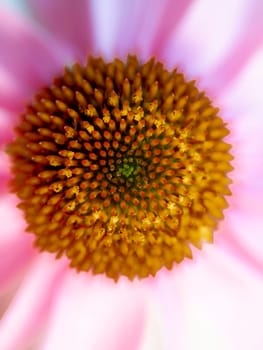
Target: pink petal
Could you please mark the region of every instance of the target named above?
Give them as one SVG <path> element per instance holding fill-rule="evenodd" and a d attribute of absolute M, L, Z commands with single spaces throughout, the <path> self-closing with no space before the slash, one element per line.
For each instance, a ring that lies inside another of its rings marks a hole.
<path fill-rule="evenodd" d="M 39 27 L 20 17 L 15 12 L 11 12 L 1 7 L 0 12 L 0 45 L 1 49 L 0 64 L 0 77 L 4 77 L 2 82 L 0 78 L 1 97 L 0 95 L 0 106 L 16 112 L 21 110 L 27 100 L 36 88 L 49 82 L 55 73 L 58 73 L 69 58 L 69 54 L 59 44 L 54 45 L 54 40 L 49 36 Z"/>
<path fill-rule="evenodd" d="M 16 207 L 18 201 L 15 195 L 7 194 L 0 196 L 0 221 L 2 224 L 0 232 L 0 245 L 6 242 L 13 241 L 13 239 L 16 239 L 21 236 L 21 232 L 23 232 L 25 228 L 26 224 L 23 218 L 22 212 L 18 209 Z"/>
<path fill-rule="evenodd" d="M 225 237 L 221 237 L 222 245 L 227 247 L 232 248 L 231 246 L 236 248 L 234 251 L 243 262 L 251 263 L 251 266 L 256 270 L 263 275 L 263 239 L 262 234 L 263 220 L 262 215 L 263 213 L 262 204 L 260 212 L 242 211 L 237 211 L 229 215 L 228 220 L 228 226 L 229 231 Z"/>
<path fill-rule="evenodd" d="M 2 245 L 1 244 L 0 253 L 1 256 L 0 261 L 1 266 L 0 271 L 0 280 L 1 290 L 4 290 L 9 287 L 25 269 L 29 264 L 32 260 L 35 254 L 35 253 L 32 247 L 32 239 L 27 239 L 24 237 L 20 237 L 22 238 L 7 243 Z"/>
<path fill-rule="evenodd" d="M 94 31 L 94 41 L 95 47 L 94 47 L 96 55 L 101 55 L 107 58 L 107 59 L 111 59 L 116 56 L 117 52 L 116 47 L 121 44 L 126 45 L 117 38 L 122 34 L 119 31 L 120 22 L 127 16 L 128 11 L 134 20 L 139 20 L 141 17 L 139 11 L 137 11 L 137 16 L 138 17 L 134 18 L 134 12 L 142 6 L 142 2 L 136 1 L 133 2 L 133 7 L 131 1 L 126 1 L 114 0 L 112 1 L 103 0 L 99 1 L 95 1 L 91 2 L 91 8 L 93 21 Z M 130 45 L 131 40 L 133 43 L 134 28 L 136 28 L 137 22 L 133 23 L 133 30 L 131 30 L 130 22 L 126 17 L 127 30 L 125 30 L 126 35 L 127 33 L 126 39 Z M 130 49 L 134 50 L 134 42 L 132 48 Z"/>
<path fill-rule="evenodd" d="M 142 45 L 146 45 L 148 40 L 150 40 L 152 46 L 150 46 L 150 54 L 160 56 L 167 42 L 171 35 L 177 28 L 183 19 L 194 0 L 181 0 L 180 2 L 176 2 L 173 0 L 160 1 L 156 0 L 155 3 L 155 9 L 156 21 L 152 15 L 152 1 L 149 1 L 147 11 L 145 16 L 147 20 L 144 26 L 143 35 L 138 37 L 141 39 L 142 37 Z M 152 26 L 154 27 L 154 31 L 151 33 L 147 33 L 147 29 Z M 151 13 L 150 17 L 146 15 L 149 11 Z M 144 33 L 148 34 L 146 37 Z"/>
<path fill-rule="evenodd" d="M 240 0 L 242 1 L 231 1 L 225 0 L 221 1 L 199 0 L 194 2 L 192 6 L 175 32 L 167 46 L 164 55 L 170 65 L 174 66 L 176 64 L 180 66 L 188 75 L 194 78 L 202 77 L 202 84 L 212 92 L 216 92 L 217 79 L 220 79 L 220 75 L 212 74 L 216 68 L 229 53 L 235 45 L 244 40 L 244 32 L 247 28 L 247 14 L 253 6 L 257 6 L 256 1 Z M 252 25 L 255 16 L 252 16 L 250 23 Z M 238 57 L 233 57 L 233 65 Z"/>
<path fill-rule="evenodd" d="M 190 266 L 182 266 L 174 276 L 174 284 L 163 286 L 162 291 L 159 286 L 156 291 L 156 303 L 162 305 L 166 295 L 162 292 L 171 287 L 172 291 L 167 297 L 166 302 L 170 306 L 164 310 L 160 323 L 163 338 L 163 348 L 168 350 L 177 349 L 183 350 L 202 349 L 228 350 L 237 349 L 243 350 L 250 349 L 261 349 L 263 339 L 262 334 L 263 308 L 262 296 L 263 288 L 262 280 L 250 269 L 238 263 L 233 256 L 229 256 L 220 251 L 216 246 L 207 246 L 199 262 Z M 167 330 L 167 324 L 171 325 Z"/>
<path fill-rule="evenodd" d="M 263 121 L 262 117 L 263 111 L 261 87 L 263 79 L 263 48 L 252 57 L 249 63 L 240 75 L 220 99 L 221 102 L 224 106 L 227 115 L 232 116 L 232 133 L 234 138 L 233 142 L 235 159 L 234 164 L 236 168 L 234 182 L 241 187 L 240 191 L 256 196 L 262 196 L 263 191 L 263 187 L 261 179 L 263 175 L 263 166 L 261 160 L 263 156 L 263 140 L 262 135 L 263 125 Z"/>
<path fill-rule="evenodd" d="M 32 248 L 32 237 L 29 235 L 24 233 L 25 223 L 22 217 L 22 213 L 15 207 L 16 201 L 15 196 L 8 194 L 0 196 L 0 221 L 2 224 L 0 234 L 0 281 L 1 289 L 5 288 L 16 279 L 23 269 L 27 266 L 34 256 L 34 252 Z"/>
<path fill-rule="evenodd" d="M 21 279 L 22 278 L 18 278 L 18 279 L 8 286 L 9 287 L 2 290 L 1 288 L 0 291 L 0 319 L 1 319 L 12 299 L 17 290 L 19 283 L 20 285 Z"/>
<path fill-rule="evenodd" d="M 235 158 L 233 162 L 234 170 L 230 175 L 233 180 L 231 204 L 229 212 L 226 213 L 226 220 L 221 229 L 222 234 L 218 235 L 219 244 L 238 256 L 241 261 L 245 261 L 252 266 L 262 275 L 263 271 L 263 241 L 262 237 L 263 217 L 263 207 L 262 203 L 263 187 L 262 181 L 263 175 L 263 167 L 262 163 L 263 155 L 263 140 L 262 136 L 263 124 L 263 110 L 261 88 L 263 77 L 263 48 L 255 53 L 241 73 L 224 92 L 219 99 L 220 104 L 224 106 L 222 115 L 229 119 L 229 123 L 231 132 L 229 139 L 233 146 L 232 152 Z"/>
<path fill-rule="evenodd" d="M 240 32 L 239 34 L 240 40 L 236 40 L 227 54 L 218 65 L 210 74 L 210 80 L 212 81 L 215 77 L 217 78 L 213 90 L 217 89 L 219 91 L 226 88 L 226 87 L 238 74 L 257 50 L 262 47 L 263 41 L 263 24 L 262 20 L 263 10 L 263 4 L 261 1 L 253 0 L 249 3 L 248 8 L 244 16 L 244 25 L 240 28 Z"/>
<path fill-rule="evenodd" d="M 163 347 L 164 339 L 163 341 L 163 336 L 161 333 L 161 317 L 160 317 L 158 308 L 154 307 L 157 305 L 150 305 L 147 310 L 148 316 L 146 321 L 146 325 L 142 342 L 140 349 L 141 350 L 155 350 L 166 349 Z M 172 332 L 174 332 L 175 327 L 173 327 Z"/>
<path fill-rule="evenodd" d="M 92 277 L 84 273 L 78 275 L 73 271 L 68 273 L 65 282 L 62 286 L 56 300 L 45 341 L 42 349 L 70 349 L 101 350 L 107 349 L 118 350 L 138 350 L 144 328 L 145 299 L 137 283 L 131 284 L 125 280 L 115 283 L 103 277 Z"/>
<path fill-rule="evenodd" d="M 17 11 L 27 12 L 28 10 L 24 2 L 25 1 L 9 0 L 1 0 L 1 5 L 7 6 L 11 9 L 15 11 L 19 10 Z"/>
<path fill-rule="evenodd" d="M 17 122 L 19 116 L 7 110 L 0 108 L 0 194 L 9 190 L 8 183 L 11 177 L 10 166 L 10 159 L 6 152 L 7 144 L 11 141 L 14 136 L 14 129 L 13 131 L 14 126 Z"/>
<path fill-rule="evenodd" d="M 180 265 L 178 270 L 176 266 L 171 272 L 167 273 L 165 271 L 161 271 L 154 283 L 150 291 L 148 301 L 148 311 L 147 324 L 142 346 L 142 350 L 157 350 L 161 349 L 170 350 L 177 349 L 184 350 L 184 346 L 185 342 L 184 338 L 184 334 L 180 326 L 180 322 L 183 311 L 182 308 L 182 301 L 183 295 L 178 293 L 177 280 L 179 276 L 182 265 Z"/>
<path fill-rule="evenodd" d="M 43 326 L 48 316 L 53 303 L 53 298 L 55 297 L 58 285 L 60 284 L 63 277 L 63 272 L 65 271 L 63 262 L 59 263 L 55 261 L 50 255 L 42 253 L 39 257 L 28 273 L 20 287 L 1 321 L 0 333 L 1 347 L 4 349 L 12 350 L 28 348 L 35 340 L 43 330 Z"/>
<path fill-rule="evenodd" d="M 111 1 L 103 0 L 92 3 L 92 10 L 94 19 L 96 51 L 100 54 L 106 55 L 109 59 L 116 55 L 124 57 L 129 53 L 139 52 L 141 58 L 147 58 L 154 53 L 160 55 L 163 46 L 171 33 L 176 27 L 180 21 L 192 0 L 184 0 L 176 3 L 172 0 L 167 0 L 161 1 L 156 0 L 134 1 L 130 0 L 126 1 L 117 0 Z"/>
<path fill-rule="evenodd" d="M 33 13 L 43 26 L 47 28 L 55 37 L 58 42 L 62 41 L 64 43 L 75 52 L 75 58 L 81 59 L 85 59 L 88 54 L 90 53 L 92 45 L 92 33 L 91 26 L 92 20 L 89 11 L 88 1 L 84 0 L 73 1 L 69 0 L 56 0 L 52 1 L 40 0 L 27 0 L 28 3 L 33 11 Z"/>
<path fill-rule="evenodd" d="M 1 111 L 0 119 L 1 121 L 1 127 L 3 124 L 3 114 L 7 112 L 3 110 L 7 108 L 11 111 L 9 112 L 15 113 L 20 110 L 22 105 L 22 101 L 24 101 L 26 93 L 21 87 L 15 76 L 9 70 L 8 72 L 6 67 L 1 63 L 1 56 L 0 58 L 0 88 L 1 92 L 0 99 L 0 103 Z M 3 138 L 4 132 L 3 134 L 1 130 L 1 144 L 4 140 L 4 136 Z"/>
<path fill-rule="evenodd" d="M 11 176 L 9 168 L 9 159 L 6 153 L 0 149 L 0 194 L 5 193 L 9 190 L 8 187 L 8 181 L 9 181 Z"/>
<path fill-rule="evenodd" d="M 5 148 L 5 144 L 11 140 L 13 135 L 14 135 L 13 128 L 18 119 L 16 114 L 9 111 L 0 108 L 0 150 Z M 2 169 L 1 168 L 0 166 L 0 172 Z"/>

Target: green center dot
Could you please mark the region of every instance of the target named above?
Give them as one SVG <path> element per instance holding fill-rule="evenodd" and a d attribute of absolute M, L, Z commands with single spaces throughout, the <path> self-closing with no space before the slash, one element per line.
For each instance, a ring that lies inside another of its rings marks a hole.
<path fill-rule="evenodd" d="M 136 171 L 137 165 L 136 161 L 133 159 L 128 161 L 127 159 L 124 159 L 122 165 L 119 166 L 117 172 L 120 176 L 123 176 L 128 179 L 129 178 L 133 176 L 135 172 Z"/>

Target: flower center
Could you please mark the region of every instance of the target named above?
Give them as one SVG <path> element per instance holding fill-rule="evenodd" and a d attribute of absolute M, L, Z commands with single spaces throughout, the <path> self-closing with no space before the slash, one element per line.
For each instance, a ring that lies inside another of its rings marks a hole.
<path fill-rule="evenodd" d="M 203 241 L 212 242 L 213 232 L 227 205 L 224 196 L 230 194 L 228 173 L 232 168 L 230 164 L 232 157 L 229 153 L 230 146 L 222 140 L 229 133 L 216 108 L 212 106 L 208 97 L 197 89 L 194 82 L 187 82 L 182 74 L 175 70 L 168 72 L 161 63 L 152 59 L 141 65 L 135 56 L 128 56 L 126 63 L 116 59 L 108 64 L 101 58 L 90 57 L 85 67 L 78 64 L 66 69 L 63 75 L 54 79 L 53 84 L 40 90 L 21 118 L 21 123 L 16 127 L 17 138 L 7 147 L 13 162 L 12 190 L 21 198 L 18 207 L 22 209 L 28 224 L 27 231 L 35 234 L 35 243 L 38 249 L 56 253 L 58 257 L 66 255 L 77 270 L 92 270 L 93 274 L 103 273 L 116 280 L 123 274 L 132 279 L 136 276 L 141 278 L 153 275 L 163 267 L 171 269 L 174 263 L 180 263 L 185 257 L 192 258 L 190 244 L 200 248 Z"/>
<path fill-rule="evenodd" d="M 123 176 L 131 181 L 135 178 L 131 175 L 133 175 L 135 171 L 137 166 L 136 159 L 132 158 L 124 158 L 121 165 L 117 168 L 117 176 Z"/>

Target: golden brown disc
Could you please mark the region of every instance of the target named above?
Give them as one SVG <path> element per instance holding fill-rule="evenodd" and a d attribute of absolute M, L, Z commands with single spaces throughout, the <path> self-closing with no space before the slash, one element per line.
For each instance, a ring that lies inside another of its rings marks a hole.
<path fill-rule="evenodd" d="M 141 65 L 135 56 L 128 56 L 126 63 L 116 59 L 108 64 L 101 58 L 90 57 L 85 67 L 78 64 L 66 69 L 62 76 L 55 78 L 51 86 L 41 89 L 27 108 L 16 130 L 17 138 L 9 145 L 8 150 L 13 162 L 12 170 L 13 174 L 12 189 L 20 199 L 19 207 L 23 210 L 28 225 L 27 231 L 35 234 L 35 243 L 38 249 L 56 253 L 58 258 L 65 254 L 77 270 L 92 270 L 93 274 L 103 273 L 116 280 L 123 274 L 130 279 L 153 275 L 164 266 L 170 270 L 174 263 L 180 263 L 185 257 L 192 258 L 190 244 L 200 248 L 203 241 L 212 242 L 213 234 L 227 204 L 224 196 L 230 194 L 228 173 L 232 168 L 230 164 L 232 157 L 229 153 L 230 145 L 223 141 L 229 131 L 206 95 L 198 89 L 193 81 L 187 82 L 182 74 L 175 70 L 168 72 L 161 63 L 152 59 Z"/>

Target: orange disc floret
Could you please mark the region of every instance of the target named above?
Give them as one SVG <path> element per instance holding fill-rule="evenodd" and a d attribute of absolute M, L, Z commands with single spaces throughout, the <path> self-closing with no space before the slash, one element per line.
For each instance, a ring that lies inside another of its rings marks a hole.
<path fill-rule="evenodd" d="M 27 231 L 35 234 L 35 244 L 39 249 L 55 253 L 59 257 L 65 254 L 77 270 L 91 270 L 95 274 L 103 273 L 116 280 L 123 274 L 132 280 L 136 275 L 141 278 L 153 275 L 164 266 L 170 270 L 174 263 L 179 263 L 186 257 L 191 258 L 191 245 L 201 248 L 202 241 L 213 242 L 213 233 L 227 206 L 225 196 L 230 194 L 228 173 L 232 168 L 230 162 L 232 157 L 229 151 L 231 146 L 223 140 L 229 131 L 206 95 L 198 89 L 193 81 L 187 82 L 182 74 L 175 70 L 168 72 L 161 63 L 152 59 L 141 65 L 135 56 L 129 56 L 125 62 L 117 59 L 107 64 L 102 58 L 90 57 L 85 67 L 78 64 L 66 69 L 63 75 L 54 79 L 53 84 L 40 90 L 30 105 L 26 109 L 16 130 L 17 138 L 7 147 L 12 160 L 12 189 L 20 199 L 19 208 L 23 210 L 28 225 Z"/>

